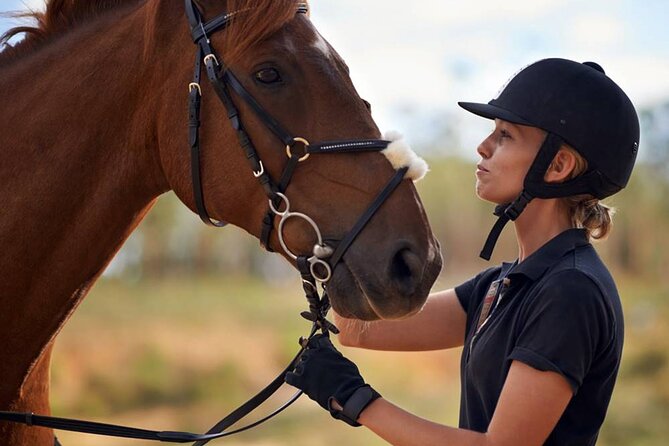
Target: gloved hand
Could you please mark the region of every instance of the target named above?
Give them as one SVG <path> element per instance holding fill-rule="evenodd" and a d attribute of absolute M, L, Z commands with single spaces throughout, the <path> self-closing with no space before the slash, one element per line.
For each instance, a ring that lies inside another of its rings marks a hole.
<path fill-rule="evenodd" d="M 310 339 L 304 352 L 294 370 L 286 375 L 285 382 L 300 389 L 323 408 L 329 411 L 333 417 L 344 421 L 352 426 L 361 426 L 357 421 L 360 414 L 369 404 L 381 396 L 373 388 L 364 382 L 356 365 L 341 354 L 333 345 L 326 335 L 319 334 Z M 333 408 L 333 400 L 344 408 L 340 411 Z"/>

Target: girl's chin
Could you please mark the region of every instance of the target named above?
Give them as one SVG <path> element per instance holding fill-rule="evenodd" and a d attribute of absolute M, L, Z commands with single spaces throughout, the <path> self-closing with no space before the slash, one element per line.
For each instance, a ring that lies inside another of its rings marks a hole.
<path fill-rule="evenodd" d="M 496 205 L 504 204 L 512 202 L 516 199 L 518 195 L 505 197 L 501 196 L 497 194 L 492 194 L 486 193 L 486 191 L 482 189 L 477 188 L 476 193 L 477 197 L 482 200 L 490 203 Z"/>

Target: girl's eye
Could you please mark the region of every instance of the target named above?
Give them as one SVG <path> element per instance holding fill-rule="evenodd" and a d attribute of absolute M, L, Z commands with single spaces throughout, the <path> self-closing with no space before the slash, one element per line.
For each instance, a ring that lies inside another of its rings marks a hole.
<path fill-rule="evenodd" d="M 265 68 L 256 72 L 255 75 L 256 80 L 262 83 L 266 84 L 270 84 L 277 83 L 281 81 L 281 77 L 279 73 L 276 69 L 272 68 Z"/>
<path fill-rule="evenodd" d="M 511 137 L 510 133 L 506 130 L 501 130 L 500 133 L 500 138 L 511 138 Z"/>

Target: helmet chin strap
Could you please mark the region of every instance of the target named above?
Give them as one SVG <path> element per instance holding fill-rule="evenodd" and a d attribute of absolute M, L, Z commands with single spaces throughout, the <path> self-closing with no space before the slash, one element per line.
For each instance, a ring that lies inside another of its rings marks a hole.
<path fill-rule="evenodd" d="M 620 190 L 622 187 L 609 181 L 597 170 L 597 166 L 589 165 L 586 172 L 573 179 L 559 183 L 545 183 L 544 177 L 552 161 L 565 141 L 560 137 L 552 133 L 548 132 L 544 141 L 524 180 L 523 189 L 519 196 L 512 203 L 506 203 L 496 206 L 494 213 L 499 218 L 491 230 L 479 257 L 489 261 L 497 241 L 505 225 L 510 221 L 515 221 L 532 199 L 537 198 L 543 199 L 565 197 L 583 194 L 589 194 L 600 200 Z"/>
<path fill-rule="evenodd" d="M 524 180 L 523 189 L 520 194 L 513 202 L 501 204 L 495 207 L 494 215 L 498 216 L 498 219 L 491 230 L 480 254 L 480 257 L 489 261 L 497 241 L 505 225 L 510 221 L 515 221 L 529 203 L 534 198 L 545 198 L 544 185 L 548 185 L 544 182 L 544 175 L 553 159 L 564 142 L 558 135 L 548 132 Z"/>

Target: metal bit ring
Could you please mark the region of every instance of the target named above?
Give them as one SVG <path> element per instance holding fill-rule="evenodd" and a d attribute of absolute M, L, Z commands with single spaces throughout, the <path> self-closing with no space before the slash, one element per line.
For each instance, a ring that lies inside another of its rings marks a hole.
<path fill-rule="evenodd" d="M 317 237 L 317 241 L 319 245 L 323 245 L 322 237 L 319 229 L 314 220 L 305 214 L 296 212 L 294 213 L 289 212 L 287 210 L 282 214 L 278 214 L 282 216 L 278 228 L 278 234 L 280 243 L 285 252 L 293 259 L 296 260 L 298 256 L 291 252 L 286 243 L 283 236 L 283 227 L 286 221 L 293 217 L 297 217 L 302 219 L 311 225 L 315 232 Z"/>
<path fill-rule="evenodd" d="M 280 211 L 274 207 L 273 200 L 269 198 L 269 206 L 272 212 L 277 215 L 283 218 L 285 215 L 289 213 L 290 205 L 290 203 L 286 195 L 283 194 L 279 192 L 276 192 L 276 195 L 281 198 L 284 203 L 285 201 L 286 208 L 284 211 Z"/>
<path fill-rule="evenodd" d="M 329 281 L 332 275 L 332 271 L 330 265 L 326 262 L 314 256 L 308 259 L 310 265 L 310 271 L 315 280 L 322 283 L 325 283 Z M 320 277 L 319 273 L 317 268 L 322 268 L 326 271 L 324 277 Z"/>
<path fill-rule="evenodd" d="M 284 237 L 283 229 L 286 221 L 293 217 L 301 218 L 312 226 L 317 238 L 317 242 L 313 249 L 313 255 L 307 259 L 311 273 L 315 280 L 322 283 L 328 282 L 332 275 L 332 270 L 330 265 L 320 257 L 327 258 L 333 249 L 324 244 L 320 230 L 315 222 L 312 218 L 305 214 L 297 212 L 290 212 L 290 203 L 286 195 L 278 192 L 275 194 L 285 202 L 286 209 L 282 212 L 276 208 L 271 200 L 269 200 L 269 205 L 272 212 L 281 217 L 277 230 L 279 241 L 285 253 L 294 260 L 297 260 L 297 255 L 292 252 L 288 247 Z"/>

